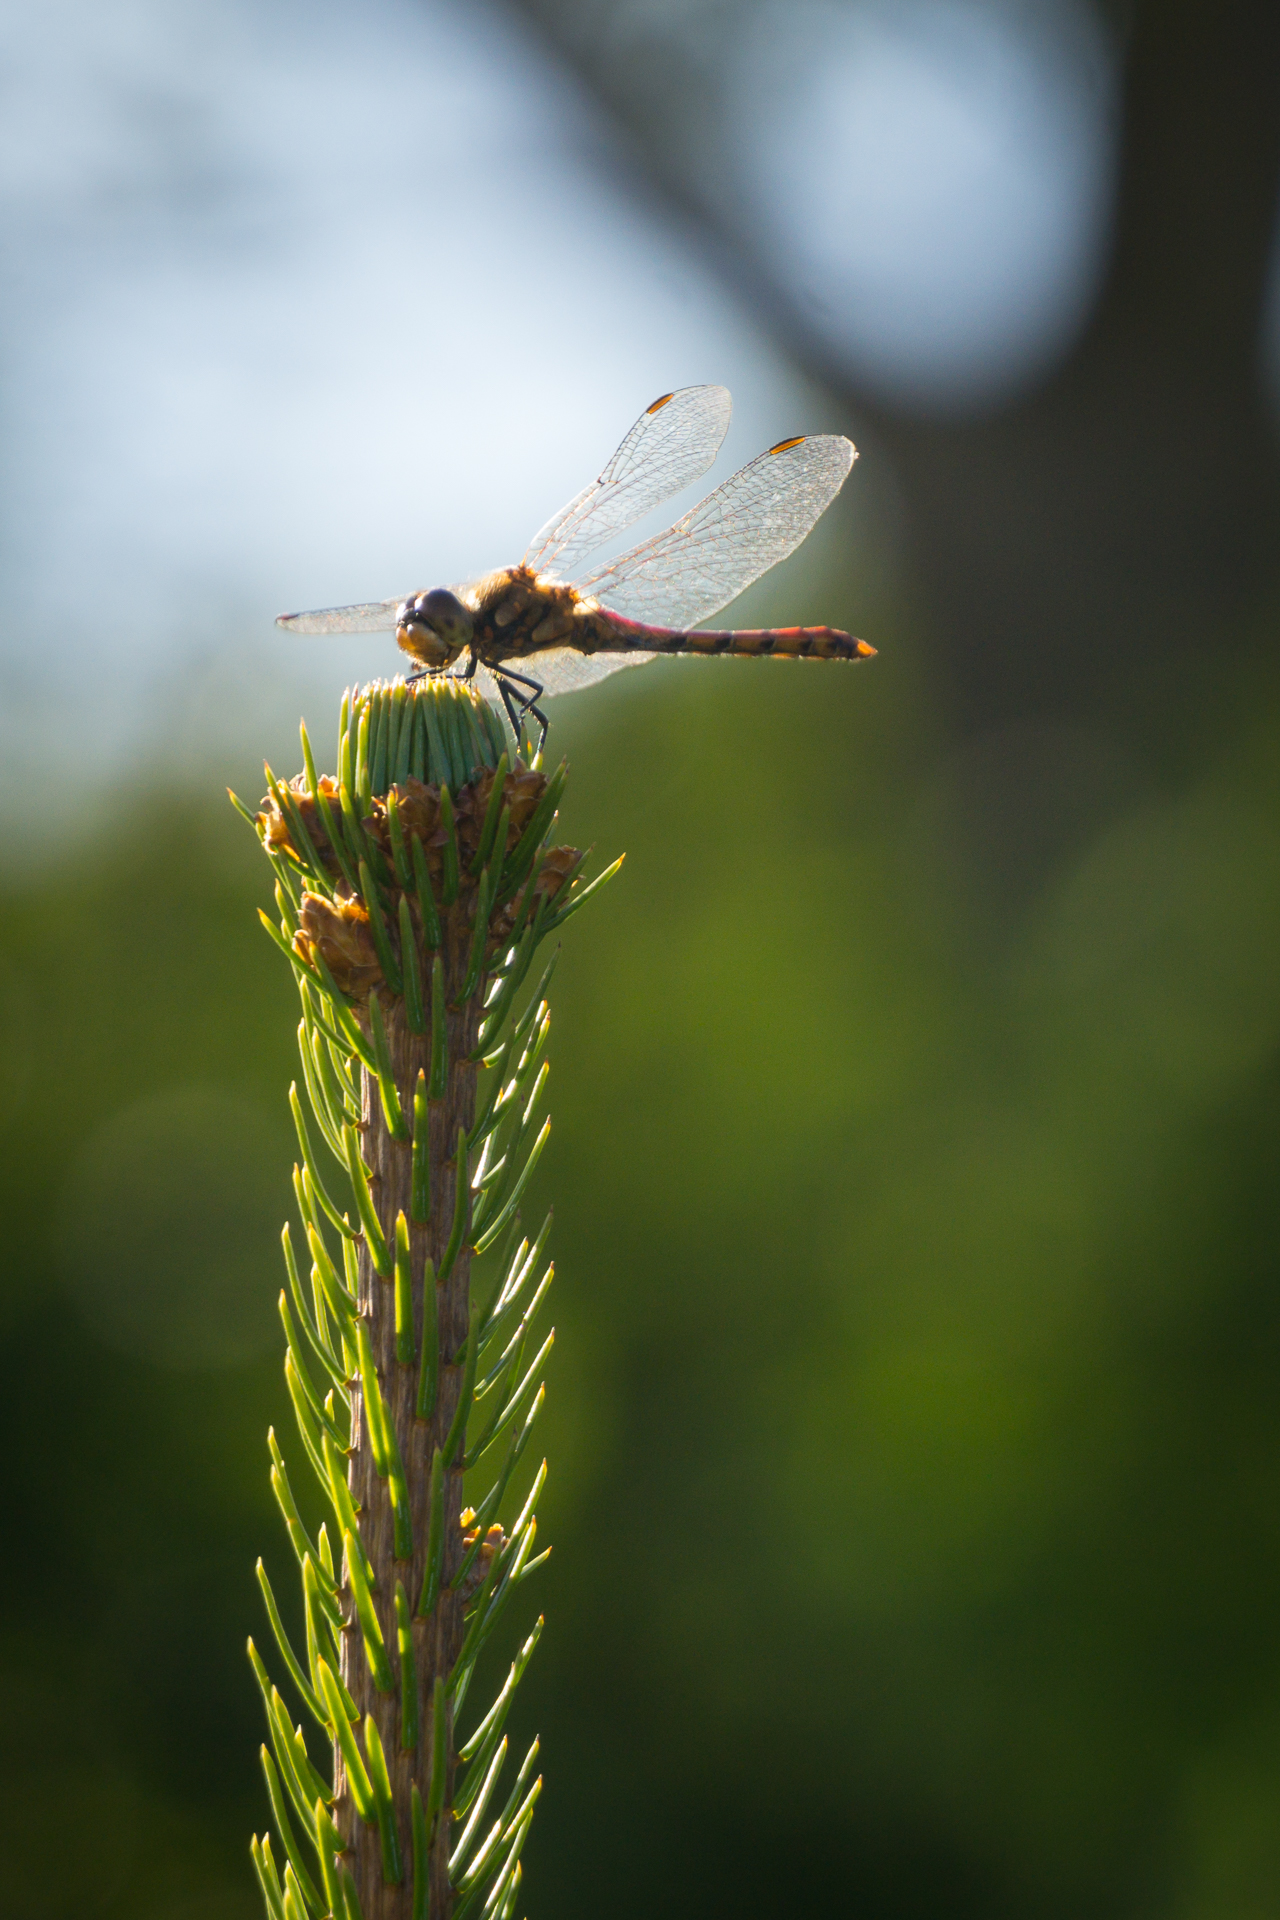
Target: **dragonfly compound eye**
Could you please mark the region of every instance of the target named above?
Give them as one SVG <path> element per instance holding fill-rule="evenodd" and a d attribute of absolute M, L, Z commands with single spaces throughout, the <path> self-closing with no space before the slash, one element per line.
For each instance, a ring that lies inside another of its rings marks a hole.
<path fill-rule="evenodd" d="M 417 617 L 429 626 L 451 645 L 460 646 L 468 644 L 472 636 L 473 624 L 471 614 L 457 596 L 447 589 L 437 589 L 419 597 Z"/>
<path fill-rule="evenodd" d="M 429 668 L 438 669 L 448 665 L 471 640 L 473 631 L 472 616 L 457 596 L 445 589 L 437 589 L 414 597 L 401 605 L 397 625 L 397 639 L 402 648 Z"/>

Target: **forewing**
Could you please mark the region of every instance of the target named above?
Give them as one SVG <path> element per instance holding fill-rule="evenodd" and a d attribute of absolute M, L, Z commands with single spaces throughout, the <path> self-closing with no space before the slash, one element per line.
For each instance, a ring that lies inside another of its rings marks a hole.
<path fill-rule="evenodd" d="M 577 584 L 606 608 L 643 622 L 687 628 L 706 620 L 801 544 L 840 489 L 857 452 L 844 436 L 816 435 L 783 442 L 744 467 L 667 530 L 633 548 Z"/>
<path fill-rule="evenodd" d="M 550 520 L 533 539 L 523 562 L 537 573 L 553 572 L 561 580 L 571 580 L 584 559 L 711 467 L 727 431 L 731 413 L 731 398 L 725 387 L 710 385 L 685 388 L 659 398 L 636 422 L 597 479 Z"/>
<path fill-rule="evenodd" d="M 403 601 L 403 597 L 384 601 L 277 616 L 276 624 L 291 631 L 306 634 L 387 631 L 394 630 L 397 624 L 396 613 Z"/>
<path fill-rule="evenodd" d="M 593 685 L 621 669 L 644 664 L 657 657 L 655 653 L 632 650 L 583 654 L 569 647 L 557 647 L 544 650 L 519 661 L 520 671 L 539 683 L 547 696 L 574 691 Z"/>

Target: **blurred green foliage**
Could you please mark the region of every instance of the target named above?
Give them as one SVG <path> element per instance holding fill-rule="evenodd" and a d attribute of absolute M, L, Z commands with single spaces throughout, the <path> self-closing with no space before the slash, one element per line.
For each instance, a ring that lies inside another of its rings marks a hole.
<path fill-rule="evenodd" d="M 552 1141 L 537 1180 L 557 1200 L 558 1338 L 542 1442 L 552 1462 L 543 1523 L 557 1551 L 528 1608 L 549 1618 L 512 1733 L 541 1731 L 547 1790 L 527 1865 L 530 1916 L 856 1911 L 872 1917 L 1090 1913 L 1233 1920 L 1280 1912 L 1280 1334 L 1276 1281 L 1280 905 L 1279 688 L 1266 674 L 1179 701 L 1176 752 L 1052 722 L 963 744 L 949 740 L 912 679 L 910 635 L 888 628 L 871 668 L 669 661 L 555 709 L 552 747 L 574 766 L 562 838 L 629 861 L 605 902 L 570 932 L 553 993 Z M 186 793 L 108 794 L 56 858 L 6 883 L 0 923 L 9 1549 L 2 1645 L 11 1846 L 5 1907 L 18 1920 L 232 1920 L 259 1910 L 243 1836 L 264 1825 L 258 1704 L 242 1644 L 263 1629 L 252 1565 L 286 1552 L 266 1480 L 265 1426 L 289 1427 L 273 1312 L 293 1141 L 283 1093 L 295 1071 L 293 984 L 255 922 L 268 891 L 261 855 L 210 777 Z M 90 1848 L 111 1866 L 85 1885 Z"/>

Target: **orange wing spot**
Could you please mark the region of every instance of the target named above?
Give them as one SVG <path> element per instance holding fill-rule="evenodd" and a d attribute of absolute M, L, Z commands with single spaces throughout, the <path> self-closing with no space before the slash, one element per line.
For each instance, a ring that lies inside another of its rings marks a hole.
<path fill-rule="evenodd" d="M 652 414 L 659 410 L 669 402 L 674 396 L 674 390 L 661 396 L 646 409 L 646 414 Z"/>
<path fill-rule="evenodd" d="M 802 444 L 806 436 L 797 436 L 778 443 L 767 450 L 769 454 L 775 454 Z"/>

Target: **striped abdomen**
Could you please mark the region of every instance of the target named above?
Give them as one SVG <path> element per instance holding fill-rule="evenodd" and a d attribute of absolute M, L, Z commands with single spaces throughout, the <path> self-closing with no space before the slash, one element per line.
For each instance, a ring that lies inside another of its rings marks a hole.
<path fill-rule="evenodd" d="M 643 625 L 603 611 L 588 618 L 594 630 L 595 650 L 611 650 L 836 659 L 872 658 L 876 650 L 869 644 L 841 630 L 825 627 L 796 627 L 780 629 L 685 630 Z M 580 644 L 577 638 L 569 644 Z"/>

